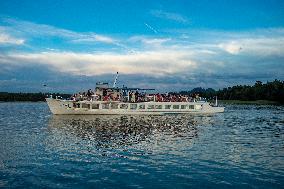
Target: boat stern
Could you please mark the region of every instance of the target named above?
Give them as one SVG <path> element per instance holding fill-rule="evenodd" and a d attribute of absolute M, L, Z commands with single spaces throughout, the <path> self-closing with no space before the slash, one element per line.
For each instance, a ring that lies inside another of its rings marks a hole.
<path fill-rule="evenodd" d="M 60 100 L 51 98 L 47 98 L 45 99 L 51 112 L 54 114 L 63 114 L 63 110 L 65 110 L 61 107 L 60 102 Z"/>
<path fill-rule="evenodd" d="M 226 107 L 212 106 L 208 104 L 210 103 L 206 103 L 204 104 L 203 105 L 203 112 L 206 113 L 220 113 L 224 112 L 225 108 Z"/>
<path fill-rule="evenodd" d="M 214 113 L 223 113 L 225 109 L 225 107 L 212 107 Z"/>

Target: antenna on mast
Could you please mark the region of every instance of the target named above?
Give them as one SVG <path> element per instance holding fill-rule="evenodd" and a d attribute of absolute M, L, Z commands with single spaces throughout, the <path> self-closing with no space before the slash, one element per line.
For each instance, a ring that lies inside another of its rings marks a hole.
<path fill-rule="evenodd" d="M 113 84 L 113 88 L 115 88 L 117 82 L 118 76 L 118 71 L 117 73 Z"/>

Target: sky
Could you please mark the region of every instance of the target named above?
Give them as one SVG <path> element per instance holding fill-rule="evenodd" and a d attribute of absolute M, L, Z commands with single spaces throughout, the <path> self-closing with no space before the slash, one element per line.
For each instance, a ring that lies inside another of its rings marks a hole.
<path fill-rule="evenodd" d="M 188 90 L 198 87 L 219 89 L 230 86 L 241 84 L 253 84 L 258 80 L 265 82 L 277 79 L 284 80 L 284 0 L 201 0 L 195 1 L 171 0 L 150 1 L 144 0 L 138 1 L 116 0 L 87 0 L 83 1 L 71 0 L 33 0 L 8 0 L 0 0 L 0 91 L 13 92 L 60 92 L 73 93 L 95 87 L 97 81 L 113 82 L 116 72 L 119 72 L 118 86 L 126 85 L 132 87 L 155 88 L 159 91 L 173 91 Z"/>

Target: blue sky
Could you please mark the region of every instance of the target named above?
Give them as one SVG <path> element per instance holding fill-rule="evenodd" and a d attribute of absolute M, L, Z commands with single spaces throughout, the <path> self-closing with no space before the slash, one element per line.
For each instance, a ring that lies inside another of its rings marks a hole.
<path fill-rule="evenodd" d="M 155 88 L 161 91 L 187 90 L 196 87 L 211 87 L 216 89 L 239 84 L 252 84 L 257 80 L 265 81 L 284 78 L 284 1 L 257 1 L 251 0 L 227 1 L 223 0 L 211 1 L 90 1 L 63 0 L 59 1 L 18 1 L 0 1 L 0 91 L 25 92 L 49 91 L 68 92 L 73 92 L 94 87 L 95 82 L 102 80 L 111 82 L 117 70 L 120 74 L 118 84 L 123 85 Z M 48 85 L 43 88 L 43 83 Z"/>

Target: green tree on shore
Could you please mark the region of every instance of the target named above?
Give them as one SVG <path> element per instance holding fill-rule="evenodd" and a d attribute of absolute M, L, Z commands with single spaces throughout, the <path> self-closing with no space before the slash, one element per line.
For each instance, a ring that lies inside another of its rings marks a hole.
<path fill-rule="evenodd" d="M 178 94 L 195 96 L 197 94 L 208 99 L 214 99 L 215 96 L 222 100 L 241 100 L 246 101 L 263 100 L 276 101 L 284 104 L 284 81 L 274 80 L 275 81 L 264 83 L 257 81 L 253 86 L 245 85 L 239 85 L 231 87 L 221 89 L 217 91 L 211 88 L 205 89 L 200 87 L 187 91 L 182 91 Z M 56 96 L 60 96 L 64 98 L 70 98 L 71 94 L 47 93 L 16 93 L 0 92 L 0 101 L 44 101 L 47 96 L 51 95 Z"/>
<path fill-rule="evenodd" d="M 239 85 L 231 87 L 221 89 L 217 91 L 211 88 L 205 89 L 199 87 L 194 89 L 190 91 L 181 91 L 180 94 L 188 94 L 193 96 L 196 94 L 198 94 L 208 99 L 213 99 L 217 95 L 219 99 L 224 100 L 241 100 L 246 101 L 263 100 L 276 101 L 282 103 L 284 103 L 284 81 L 276 80 L 264 84 L 260 81 L 256 81 L 256 82 L 253 86 L 245 85 Z"/>

